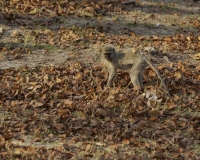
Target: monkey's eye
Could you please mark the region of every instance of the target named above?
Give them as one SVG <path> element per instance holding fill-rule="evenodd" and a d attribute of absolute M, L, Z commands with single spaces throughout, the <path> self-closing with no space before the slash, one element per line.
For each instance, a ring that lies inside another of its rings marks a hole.
<path fill-rule="evenodd" d="M 105 52 L 106 55 L 110 55 L 112 53 L 110 52 Z"/>

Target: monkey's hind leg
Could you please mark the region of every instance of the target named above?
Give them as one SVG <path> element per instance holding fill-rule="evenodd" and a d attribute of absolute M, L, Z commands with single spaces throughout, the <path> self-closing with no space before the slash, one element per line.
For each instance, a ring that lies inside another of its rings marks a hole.
<path fill-rule="evenodd" d="M 132 84 L 133 82 L 134 88 L 134 89 L 139 90 L 137 89 L 141 90 L 143 89 L 142 76 L 143 71 L 146 65 L 147 64 L 139 61 L 141 60 L 139 60 L 135 63 L 134 63 L 130 71 L 129 72 L 131 80 Z"/>
<path fill-rule="evenodd" d="M 134 89 L 139 90 L 137 89 L 142 90 L 143 88 L 143 86 L 141 77 L 141 73 L 140 72 L 136 72 L 131 69 L 130 73 L 128 74 L 130 74 L 131 82 L 133 83 L 134 87 Z"/>

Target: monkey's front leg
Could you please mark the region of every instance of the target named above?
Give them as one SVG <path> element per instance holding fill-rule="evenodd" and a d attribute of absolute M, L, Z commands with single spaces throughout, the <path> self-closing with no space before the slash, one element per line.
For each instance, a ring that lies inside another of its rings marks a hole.
<path fill-rule="evenodd" d="M 109 73 L 109 77 L 107 83 L 107 87 L 111 87 L 114 79 L 117 73 L 117 70 L 113 67 L 112 67 L 108 69 Z"/>

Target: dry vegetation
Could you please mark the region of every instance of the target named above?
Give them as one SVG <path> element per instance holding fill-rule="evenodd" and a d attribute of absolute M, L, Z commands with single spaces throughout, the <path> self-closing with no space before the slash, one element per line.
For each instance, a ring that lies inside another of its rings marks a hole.
<path fill-rule="evenodd" d="M 167 1 L 163 2 L 157 0 L 132 2 L 127 4 L 128 1 L 115 0 L 99 1 L 95 0 L 91 1 L 71 1 L 63 0 L 55 1 L 45 0 L 41 1 L 33 0 L 2 0 L 0 4 L 0 141 L 0 159 L 95 159 L 178 159 L 200 159 L 200 153 L 200 40 L 200 36 L 199 1 L 195 2 L 187 0 L 183 1 Z M 110 89 L 104 88 L 107 78 L 107 72 L 99 60 L 99 53 L 100 45 L 111 43 L 120 48 L 127 46 L 135 48 L 154 47 L 158 51 L 155 56 L 159 71 L 165 79 L 166 84 L 172 96 L 168 97 L 165 93 L 156 74 L 149 67 L 144 73 L 144 93 L 133 91 L 133 86 L 129 84 L 130 80 L 128 74 L 123 72 L 119 73 L 115 81 L 115 87 Z M 164 63 L 163 57 L 167 58 L 169 63 Z"/>

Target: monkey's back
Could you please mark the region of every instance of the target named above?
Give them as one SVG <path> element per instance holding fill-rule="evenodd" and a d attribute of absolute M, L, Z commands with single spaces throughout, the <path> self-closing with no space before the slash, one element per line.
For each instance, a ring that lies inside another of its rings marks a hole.
<path fill-rule="evenodd" d="M 105 65 L 105 66 L 109 68 L 113 68 L 118 69 L 125 70 L 129 71 L 132 67 L 133 68 L 137 70 L 141 70 L 146 67 L 146 62 L 145 62 L 140 54 L 136 52 L 132 52 L 132 48 L 127 48 L 122 50 L 116 51 L 115 50 L 112 45 L 107 45 L 107 46 L 103 48 L 101 55 L 102 57 L 102 61 Z"/>
<path fill-rule="evenodd" d="M 127 48 L 129 49 L 125 49 L 115 53 L 115 56 L 112 58 L 115 59 L 115 64 L 117 64 L 117 68 L 119 69 L 128 70 L 130 70 L 134 65 L 136 69 L 144 68 L 146 64 L 146 62 L 145 62 L 140 54 L 136 52 L 133 53 L 131 48 Z"/>

